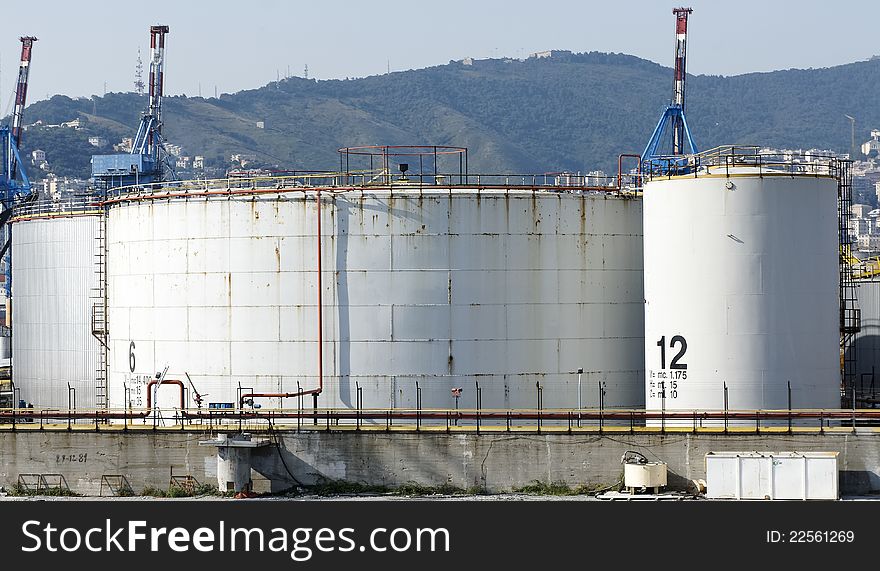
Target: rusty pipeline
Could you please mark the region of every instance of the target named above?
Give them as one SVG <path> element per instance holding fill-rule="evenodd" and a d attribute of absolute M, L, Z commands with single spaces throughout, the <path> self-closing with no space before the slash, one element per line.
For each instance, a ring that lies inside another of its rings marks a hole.
<path fill-rule="evenodd" d="M 629 424 L 635 421 L 658 420 L 687 420 L 689 424 L 699 421 L 714 420 L 764 421 L 793 419 L 826 421 L 833 420 L 880 421 L 880 409 L 778 410 L 748 411 L 671 411 L 572 409 L 518 410 L 474 410 L 348 409 L 278 410 L 255 411 L 213 410 L 185 410 L 181 411 L 181 418 L 189 420 L 202 419 L 266 420 L 287 419 L 367 420 L 451 420 L 548 421 L 567 421 L 578 417 L 582 420 L 622 421 Z M 48 409 L 0 409 L 0 421 L 17 420 L 80 419 L 103 420 L 145 418 L 153 412 L 149 408 L 145 411 L 127 411 L 123 412 L 104 410 L 83 411 Z M 289 397 L 315 393 L 317 388 L 299 393 L 249 393 L 243 397 Z M 180 381 L 168 380 L 164 383 L 180 384 Z M 148 408 L 153 402 L 148 398 Z"/>
<path fill-rule="evenodd" d="M 254 392 L 242 394 L 239 400 L 239 408 L 243 407 L 246 400 L 256 398 L 289 398 L 307 395 L 320 395 L 323 390 L 323 310 L 322 271 L 322 214 L 321 189 L 317 189 L 315 194 L 316 198 L 317 218 L 316 231 L 317 253 L 317 265 L 316 269 L 317 289 L 317 356 L 318 388 L 292 393 L 279 392 L 275 393 L 258 393 Z"/>
<path fill-rule="evenodd" d="M 514 410 L 436 410 L 383 409 L 363 410 L 349 409 L 341 410 L 327 409 L 306 411 L 280 410 L 241 413 L 233 411 L 188 412 L 183 415 L 188 418 L 231 418 L 312 419 L 317 418 L 333 420 L 381 419 L 418 420 L 432 419 L 437 420 L 451 419 L 468 420 L 568 420 L 579 415 L 582 420 L 613 420 L 630 422 L 634 420 L 699 420 L 743 420 L 756 421 L 796 419 L 835 420 L 880 420 L 880 409 L 860 409 L 854 415 L 852 410 L 845 409 L 821 410 L 709 411 L 666 411 L 626 410 L 578 410 L 574 409 Z M 254 396 L 299 396 L 295 393 L 278 395 L 270 394 Z M 315 391 L 305 391 L 301 394 L 309 394 Z"/>
<path fill-rule="evenodd" d="M 160 383 L 158 379 L 152 379 L 147 385 L 147 411 L 150 412 L 153 410 L 152 401 L 152 386 L 159 384 L 161 385 L 168 384 L 178 385 L 180 389 L 180 409 L 182 410 L 186 409 L 185 396 L 185 387 L 183 382 L 179 380 L 169 379 L 164 380 Z"/>
<path fill-rule="evenodd" d="M 317 228 L 316 232 L 317 238 L 317 310 L 318 348 L 317 352 L 318 356 L 318 388 L 312 394 L 319 395 L 323 389 L 323 320 L 322 309 L 323 305 L 322 296 L 322 232 L 321 225 L 322 211 L 321 192 L 319 188 L 316 193 L 317 217 Z"/>
<path fill-rule="evenodd" d="M 293 393 L 259 393 L 251 392 L 242 394 L 239 401 L 239 407 L 243 407 L 245 402 L 249 399 L 256 398 L 289 398 L 303 396 L 312 394 L 313 395 L 318 395 L 322 392 L 322 388 L 317 388 Z"/>

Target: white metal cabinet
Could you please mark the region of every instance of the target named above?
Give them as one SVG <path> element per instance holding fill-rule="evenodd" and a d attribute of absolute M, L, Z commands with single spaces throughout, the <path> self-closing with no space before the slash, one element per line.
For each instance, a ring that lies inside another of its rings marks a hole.
<path fill-rule="evenodd" d="M 838 500 L 838 483 L 837 452 L 711 452 L 706 455 L 707 497 L 715 499 L 826 500 Z"/>

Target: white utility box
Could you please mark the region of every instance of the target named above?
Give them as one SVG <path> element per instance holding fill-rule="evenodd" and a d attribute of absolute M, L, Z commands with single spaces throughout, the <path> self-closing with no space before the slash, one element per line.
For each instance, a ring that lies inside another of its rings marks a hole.
<path fill-rule="evenodd" d="M 707 497 L 717 499 L 824 500 L 838 500 L 838 477 L 837 452 L 710 452 L 705 455 Z"/>

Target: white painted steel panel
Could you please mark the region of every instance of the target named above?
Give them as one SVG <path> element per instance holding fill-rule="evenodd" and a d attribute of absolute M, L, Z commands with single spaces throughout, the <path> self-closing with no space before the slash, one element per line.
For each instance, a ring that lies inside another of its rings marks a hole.
<path fill-rule="evenodd" d="M 98 285 L 95 262 L 100 217 L 94 214 L 64 217 L 27 219 L 14 222 L 12 251 L 14 256 L 12 283 L 13 309 L 13 371 L 15 386 L 21 390 L 21 398 L 39 408 L 68 409 L 68 383 L 75 388 L 76 408 L 87 410 L 96 409 L 96 372 L 99 361 L 99 344 L 91 329 L 92 289 Z"/>
<path fill-rule="evenodd" d="M 583 405 L 597 406 L 597 382 L 606 383 L 606 407 L 642 406 L 644 363 L 641 222 L 641 200 L 601 194 L 433 189 L 425 191 L 395 188 L 393 196 L 386 190 L 323 194 L 322 232 L 325 389 L 318 406 L 354 407 L 357 383 L 364 389 L 364 407 L 416 407 L 415 382 L 420 382 L 423 407 L 452 407 L 451 387 L 465 387 L 461 407 L 474 407 L 475 381 L 483 388 L 483 408 L 536 407 L 536 382 L 543 386 L 544 407 L 574 407 L 577 402 L 577 368 L 584 368 Z M 111 206 L 108 221 L 108 255 L 111 403 L 121 407 L 124 386 L 140 386 L 168 364 L 168 378 L 182 378 L 186 371 L 210 402 L 235 402 L 239 385 L 258 392 L 293 392 L 317 385 L 316 194 L 308 191 L 294 194 L 131 202 Z M 134 371 L 129 366 L 129 346 L 136 345 Z M 262 399 L 263 407 L 278 407 L 279 399 Z M 170 389 L 160 403 L 174 403 Z"/>
<path fill-rule="evenodd" d="M 835 500 L 839 498 L 837 452 L 711 452 L 706 455 L 707 497 L 716 499 L 821 500 Z"/>
<path fill-rule="evenodd" d="M 854 360 L 855 364 L 856 382 L 860 384 L 859 392 L 867 396 L 874 397 L 880 396 L 880 279 L 875 278 L 871 280 L 857 280 L 857 301 L 861 316 L 861 331 L 855 335 L 849 348 L 847 357 Z"/>
<path fill-rule="evenodd" d="M 628 488 L 658 488 L 667 486 L 667 464 L 659 462 L 651 462 L 646 464 L 624 463 L 624 486 Z"/>
<path fill-rule="evenodd" d="M 809 176 L 753 176 L 745 169 L 737 177 L 696 176 L 655 180 L 645 185 L 644 212 L 646 404 L 651 410 L 722 410 L 726 381 L 730 410 L 785 409 L 788 405 L 787 382 L 791 383 L 793 408 L 839 408 L 837 224 L 837 186 L 834 178 Z M 678 335 L 686 340 L 687 348 L 675 364 L 686 368 L 672 369 L 672 363 L 683 347 Z"/>

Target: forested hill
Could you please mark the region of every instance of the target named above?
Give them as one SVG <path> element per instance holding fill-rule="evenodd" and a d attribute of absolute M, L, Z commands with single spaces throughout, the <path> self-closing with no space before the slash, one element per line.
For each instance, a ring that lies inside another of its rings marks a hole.
<path fill-rule="evenodd" d="M 538 172 L 599 169 L 615 172 L 618 153 L 641 152 L 671 94 L 672 71 L 655 63 L 621 54 L 555 52 L 548 58 L 475 60 L 472 65 L 456 62 L 429 68 L 355 79 L 318 81 L 292 77 L 260 88 L 212 98 L 177 96 L 164 100 L 166 140 L 182 146 L 187 155 L 204 155 L 208 164 L 224 167 L 233 152 L 256 155 L 261 163 L 291 169 L 330 169 L 340 164 L 335 150 L 343 146 L 375 144 L 428 144 L 469 146 L 471 172 Z M 850 145 L 850 124 L 844 113 L 857 117 L 856 143 L 867 139 L 870 128 L 880 128 L 880 59 L 829 68 L 781 71 L 733 76 L 692 76 L 688 84 L 688 122 L 701 149 L 723 144 L 754 144 L 792 148 L 826 148 L 848 153 Z M 103 136 L 112 143 L 134 135 L 141 112 L 146 108 L 146 97 L 130 93 L 114 93 L 101 97 L 74 99 L 59 95 L 27 107 L 25 123 L 57 124 L 80 117 L 83 129 L 29 128 L 24 137 L 25 151 L 42 148 L 56 174 L 88 176 L 88 155 L 100 151 L 87 143 L 88 136 Z M 173 85 L 175 75 L 185 70 L 168 70 L 167 85 Z"/>

